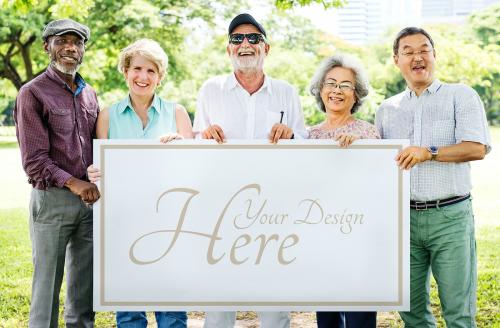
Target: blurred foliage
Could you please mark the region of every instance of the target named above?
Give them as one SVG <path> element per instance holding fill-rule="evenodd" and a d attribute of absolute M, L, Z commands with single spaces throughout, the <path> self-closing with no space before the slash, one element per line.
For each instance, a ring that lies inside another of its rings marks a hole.
<path fill-rule="evenodd" d="M 485 47 L 491 45 L 500 46 L 500 3 L 489 7 L 489 9 L 472 14 L 469 19 L 469 24 L 471 28 L 473 38 L 477 38 L 480 42 L 481 47 Z"/>
<path fill-rule="evenodd" d="M 41 32 L 44 25 L 53 19 L 68 17 L 85 22 L 92 30 L 81 72 L 84 77 L 98 92 L 101 106 L 106 107 L 127 94 L 123 78 L 116 68 L 119 51 L 133 40 L 143 37 L 155 39 L 163 46 L 169 57 L 168 75 L 159 90 L 159 94 L 185 106 L 192 117 L 195 109 L 198 90 L 204 81 L 212 76 L 230 73 L 232 68 L 226 52 L 227 41 L 226 26 L 232 17 L 250 7 L 247 0 L 190 1 L 186 0 L 78 0 L 0 0 L 3 9 L 0 14 L 0 124 L 8 118 L 18 88 L 45 69 L 48 59 L 42 48 Z M 314 27 L 311 21 L 298 14 L 299 10 L 282 10 L 321 2 L 329 11 L 343 5 L 344 1 L 290 0 L 262 0 L 269 11 L 267 18 L 259 18 L 266 28 L 271 49 L 265 64 L 265 70 L 270 76 L 288 81 L 298 89 L 307 123 L 311 125 L 324 120 L 324 114 L 317 109 L 313 97 L 309 95 L 309 82 L 321 60 L 338 52 L 346 53 L 359 57 L 367 70 L 371 85 L 370 95 L 356 116 L 371 121 L 381 101 L 402 91 L 407 85 L 392 60 L 392 41 L 399 29 L 391 28 L 374 43 L 363 46 L 356 46 Z M 470 16 L 467 22 L 461 25 L 434 25 L 424 26 L 435 39 L 437 54 L 437 77 L 444 82 L 458 82 L 468 84 L 478 92 L 484 103 L 490 123 L 499 123 L 500 117 L 499 95 L 500 49 L 500 5 L 494 5 Z"/>
<path fill-rule="evenodd" d="M 294 7 L 301 7 L 313 4 L 315 3 L 323 5 L 324 9 L 333 8 L 337 8 L 341 7 L 347 3 L 347 0 L 275 0 L 275 4 L 277 8 L 283 10 L 290 9 Z"/>

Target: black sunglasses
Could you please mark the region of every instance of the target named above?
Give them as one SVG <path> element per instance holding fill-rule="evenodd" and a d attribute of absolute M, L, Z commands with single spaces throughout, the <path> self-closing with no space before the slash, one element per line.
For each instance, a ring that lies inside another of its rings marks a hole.
<path fill-rule="evenodd" d="M 232 44 L 237 45 L 241 44 L 244 40 L 246 38 L 250 44 L 257 44 L 261 42 L 261 41 L 265 41 L 265 39 L 263 35 L 258 33 L 254 33 L 246 34 L 234 33 L 236 34 L 231 34 L 229 37 L 229 42 Z"/>

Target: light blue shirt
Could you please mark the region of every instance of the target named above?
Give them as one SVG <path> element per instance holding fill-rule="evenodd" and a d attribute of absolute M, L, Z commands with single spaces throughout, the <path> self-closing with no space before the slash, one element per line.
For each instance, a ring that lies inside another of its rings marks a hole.
<path fill-rule="evenodd" d="M 434 80 L 432 84 L 419 96 L 409 89 L 384 101 L 381 105 L 376 115 L 376 125 L 383 139 L 410 139 L 411 145 L 423 147 L 435 146 L 442 147 L 456 144 L 466 141 L 476 142 L 485 145 L 488 153 L 491 147 L 491 141 L 485 111 L 480 98 L 475 90 L 463 84 L 449 84 Z M 411 181 L 411 199 L 419 201 L 439 200 L 468 194 L 472 188 L 469 162 L 456 163 L 452 162 L 426 161 L 415 165 L 410 171 Z"/>
<path fill-rule="evenodd" d="M 144 128 L 141 120 L 133 109 L 129 96 L 117 103 L 111 106 L 109 110 L 109 128 L 108 133 L 109 139 L 156 139 L 165 134 L 177 132 L 175 112 L 175 103 L 166 101 L 155 95 L 152 103 L 147 113 L 148 117 L 148 122 L 146 127 Z"/>

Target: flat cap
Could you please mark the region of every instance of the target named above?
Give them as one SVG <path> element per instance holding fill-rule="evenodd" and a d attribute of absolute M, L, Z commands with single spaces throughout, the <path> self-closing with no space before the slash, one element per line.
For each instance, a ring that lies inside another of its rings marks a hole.
<path fill-rule="evenodd" d="M 74 33 L 80 36 L 85 42 L 89 40 L 90 34 L 90 29 L 85 25 L 79 23 L 71 19 L 61 19 L 59 20 L 55 20 L 48 23 L 45 27 L 43 31 L 42 38 L 45 41 L 48 37 L 56 35 L 62 35 L 68 33 Z"/>
<path fill-rule="evenodd" d="M 237 26 L 244 24 L 249 24 L 254 25 L 266 38 L 267 36 L 264 27 L 253 18 L 250 14 L 246 13 L 242 13 L 242 14 L 237 15 L 231 22 L 228 29 L 228 34 L 230 35 Z"/>

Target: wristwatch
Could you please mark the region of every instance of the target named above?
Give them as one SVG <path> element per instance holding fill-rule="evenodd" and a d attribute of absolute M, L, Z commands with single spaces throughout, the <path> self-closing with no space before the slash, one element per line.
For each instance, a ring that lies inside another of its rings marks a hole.
<path fill-rule="evenodd" d="M 439 148 L 435 146 L 429 146 L 431 147 L 427 147 L 427 149 L 431 154 L 431 160 L 435 160 L 435 159 L 438 154 Z"/>

